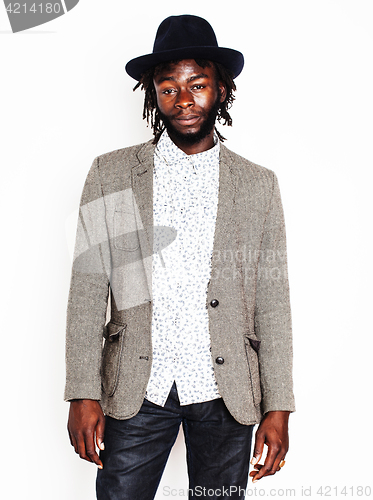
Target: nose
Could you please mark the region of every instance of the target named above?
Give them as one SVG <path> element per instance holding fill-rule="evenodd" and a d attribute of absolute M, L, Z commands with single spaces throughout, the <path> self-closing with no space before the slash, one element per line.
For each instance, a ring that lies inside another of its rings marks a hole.
<path fill-rule="evenodd" d="M 186 90 L 181 90 L 178 94 L 175 104 L 175 108 L 176 107 L 183 109 L 186 109 L 194 105 L 194 101 L 193 97 L 189 91 L 185 89 Z"/>

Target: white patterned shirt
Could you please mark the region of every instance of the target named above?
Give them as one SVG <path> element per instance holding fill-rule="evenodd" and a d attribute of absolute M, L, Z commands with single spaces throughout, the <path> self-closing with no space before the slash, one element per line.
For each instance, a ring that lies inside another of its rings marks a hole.
<path fill-rule="evenodd" d="M 145 398 L 163 407 L 175 380 L 181 406 L 220 398 L 215 378 L 211 354 L 208 315 L 206 307 L 206 294 L 211 271 L 211 261 L 218 200 L 219 176 L 219 159 L 220 143 L 216 137 L 214 148 L 189 156 L 176 146 L 165 131 L 158 142 L 154 157 L 153 190 L 153 207 L 154 227 L 161 226 L 172 227 L 177 231 L 175 240 L 159 252 L 153 254 L 152 284 L 153 304 L 152 329 L 153 357 L 151 373 Z M 161 248 L 162 231 L 154 230 L 154 248 Z"/>

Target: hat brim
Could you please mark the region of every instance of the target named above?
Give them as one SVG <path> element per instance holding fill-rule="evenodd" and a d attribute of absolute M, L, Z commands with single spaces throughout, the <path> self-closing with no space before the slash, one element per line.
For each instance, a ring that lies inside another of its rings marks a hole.
<path fill-rule="evenodd" d="M 180 48 L 153 53 L 138 57 L 131 60 L 126 64 L 125 68 L 128 74 L 139 82 L 142 74 L 149 69 L 154 66 L 161 63 L 173 60 L 190 59 L 196 58 L 209 60 L 220 63 L 233 73 L 235 79 L 241 72 L 244 65 L 244 58 L 242 53 L 233 49 L 211 46 L 194 46 L 190 47 Z"/>

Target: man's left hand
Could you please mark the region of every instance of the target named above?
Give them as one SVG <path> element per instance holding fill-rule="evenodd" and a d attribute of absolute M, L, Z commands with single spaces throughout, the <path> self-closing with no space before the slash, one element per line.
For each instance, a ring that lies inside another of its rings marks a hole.
<path fill-rule="evenodd" d="M 251 463 L 257 470 L 251 471 L 249 475 L 253 478 L 253 483 L 265 476 L 272 475 L 280 470 L 280 464 L 284 459 L 289 447 L 288 427 L 289 411 L 271 411 L 266 413 L 261 422 L 256 433 L 253 457 Z M 268 452 L 264 464 L 259 464 L 263 452 L 264 444 L 268 445 Z"/>

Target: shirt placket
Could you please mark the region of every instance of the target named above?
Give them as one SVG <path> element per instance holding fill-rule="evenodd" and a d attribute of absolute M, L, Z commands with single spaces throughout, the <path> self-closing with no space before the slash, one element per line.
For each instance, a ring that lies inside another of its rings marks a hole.
<path fill-rule="evenodd" d="M 202 301 L 201 286 L 197 283 L 206 280 L 206 252 L 210 247 L 210 243 L 206 244 L 201 239 L 211 238 L 211 229 L 203 227 L 203 220 L 211 220 L 212 210 L 214 201 L 206 198 L 217 195 L 210 181 L 206 185 L 206 177 L 202 180 L 200 174 L 214 162 L 218 162 L 218 158 L 212 159 L 212 152 L 206 155 L 187 157 L 172 144 L 167 137 L 160 145 L 158 160 L 159 171 L 162 172 L 162 182 L 157 186 L 161 191 L 160 196 L 166 196 L 167 206 L 160 219 L 165 226 L 173 226 L 177 232 L 177 238 L 171 246 L 176 243 L 175 252 L 168 252 L 166 267 L 168 271 L 175 271 L 168 282 L 164 273 L 158 284 L 163 290 L 158 291 L 169 298 L 168 307 L 163 301 L 160 305 L 163 314 L 166 308 L 169 313 L 162 324 L 162 333 L 155 338 L 155 342 L 159 364 L 164 369 L 157 372 L 157 377 L 161 377 L 162 381 L 155 380 L 154 385 L 160 387 L 162 401 L 167 395 L 173 380 L 177 380 L 180 401 L 184 404 L 219 397 L 211 388 L 213 384 L 212 365 L 208 367 L 209 351 L 209 342 L 206 319 L 198 304 Z M 195 171 L 193 164 L 196 160 L 200 162 Z M 187 285 L 188 279 L 194 286 Z M 164 345 L 159 345 L 161 338 Z M 192 354 L 198 351 L 197 357 Z M 176 210 L 171 214 L 173 206 Z"/>

